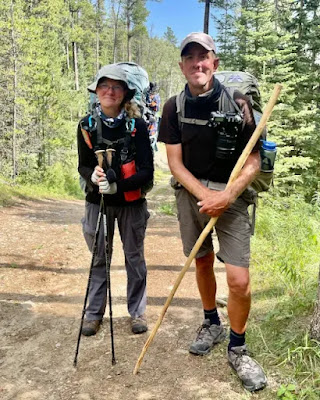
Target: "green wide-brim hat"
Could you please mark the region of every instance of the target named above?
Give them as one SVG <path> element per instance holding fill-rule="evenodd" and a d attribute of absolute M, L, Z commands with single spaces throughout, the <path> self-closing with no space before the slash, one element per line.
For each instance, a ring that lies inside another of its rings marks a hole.
<path fill-rule="evenodd" d="M 131 99 L 134 95 L 136 90 L 130 83 L 128 79 L 127 75 L 125 71 L 115 64 L 111 64 L 109 65 L 103 66 L 98 72 L 96 76 L 95 81 L 90 85 L 87 88 L 89 92 L 96 93 L 96 89 L 99 82 L 102 78 L 107 78 L 124 82 L 128 88 L 130 93 L 129 92 L 130 96 Z"/>

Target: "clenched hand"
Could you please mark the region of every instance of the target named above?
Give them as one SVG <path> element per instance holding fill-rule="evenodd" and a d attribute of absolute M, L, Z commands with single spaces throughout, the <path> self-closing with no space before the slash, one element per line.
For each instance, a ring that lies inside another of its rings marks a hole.
<path fill-rule="evenodd" d="M 210 190 L 206 196 L 196 204 L 200 207 L 199 212 L 207 214 L 211 217 L 218 217 L 232 204 L 234 200 L 231 196 L 229 192 L 225 190 L 223 191 L 218 191 Z"/>

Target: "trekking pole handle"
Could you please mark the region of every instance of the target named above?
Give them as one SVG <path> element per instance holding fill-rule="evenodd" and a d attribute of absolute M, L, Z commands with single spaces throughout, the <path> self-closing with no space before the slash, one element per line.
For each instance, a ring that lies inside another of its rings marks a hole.
<path fill-rule="evenodd" d="M 96 156 L 98 160 L 98 164 L 102 169 L 103 161 L 103 155 L 105 152 L 105 150 L 99 150 L 95 151 Z"/>
<path fill-rule="evenodd" d="M 115 152 L 115 149 L 110 148 L 106 150 L 107 155 L 107 159 L 108 167 L 111 168 L 112 164 L 113 153 Z"/>
<path fill-rule="evenodd" d="M 212 217 L 209 221 L 197 240 L 189 256 L 188 257 L 184 266 L 180 272 L 172 289 L 162 309 L 158 319 L 143 348 L 134 368 L 133 375 L 137 374 L 146 352 L 152 342 L 155 335 L 175 294 L 185 274 L 199 250 L 202 244 L 217 221 L 218 217 Z M 264 110 L 263 114 L 259 123 L 238 160 L 231 174 L 227 184 L 228 188 L 238 176 L 249 155 L 254 147 L 255 144 L 259 139 L 263 129 L 267 122 L 270 116 L 282 89 L 282 85 L 276 84 L 269 100 Z"/>

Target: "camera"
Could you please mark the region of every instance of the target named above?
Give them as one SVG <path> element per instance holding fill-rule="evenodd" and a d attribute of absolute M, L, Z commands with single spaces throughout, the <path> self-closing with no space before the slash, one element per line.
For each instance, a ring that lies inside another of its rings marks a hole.
<path fill-rule="evenodd" d="M 243 114 L 241 114 L 233 112 L 225 112 L 225 113 L 218 111 L 214 111 L 210 113 L 209 121 L 208 125 L 211 127 L 216 127 L 224 123 L 242 124 L 243 120 Z"/>
<path fill-rule="evenodd" d="M 235 160 L 237 156 L 236 150 L 238 134 L 241 129 L 241 125 L 243 122 L 243 114 L 235 112 L 226 112 L 214 111 L 210 113 L 208 125 L 213 128 L 216 128 L 216 148 L 215 155 L 217 159 L 224 160 Z"/>

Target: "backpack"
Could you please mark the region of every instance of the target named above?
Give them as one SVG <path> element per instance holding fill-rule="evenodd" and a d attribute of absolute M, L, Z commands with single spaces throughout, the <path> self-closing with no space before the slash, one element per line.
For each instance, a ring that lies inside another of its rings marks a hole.
<path fill-rule="evenodd" d="M 132 62 L 120 62 L 112 65 L 116 65 L 126 72 L 127 77 L 128 81 L 131 85 L 135 87 L 136 91 L 135 95 L 134 95 L 133 99 L 139 107 L 142 115 L 142 117 L 145 113 L 146 107 L 146 100 L 147 94 L 149 87 L 149 80 L 147 72 L 143 68 L 137 64 Z M 89 108 L 89 112 L 91 112 L 93 106 L 97 99 L 95 93 L 90 93 Z"/>
<path fill-rule="evenodd" d="M 102 123 L 96 111 L 96 104 L 97 98 L 94 93 L 90 93 L 89 108 L 90 117 L 89 118 L 89 126 L 81 127 L 84 138 L 88 146 L 92 148 L 89 138 L 90 129 L 97 129 L 97 141 L 98 145 L 105 144 L 108 148 L 119 144 L 123 146 L 121 153 L 121 165 L 127 161 L 126 158 L 128 156 L 130 147 L 131 148 L 135 149 L 134 139 L 135 133 L 135 126 L 134 121 L 127 118 L 126 125 L 126 133 L 125 137 L 114 141 L 105 140 L 102 136 Z M 149 81 L 147 72 L 142 67 L 137 64 L 129 62 L 120 62 L 115 64 L 113 64 L 118 66 L 126 72 L 128 83 L 136 89 L 133 99 L 140 109 L 142 116 L 143 116 L 146 110 L 146 98 L 149 87 Z M 141 190 L 144 195 L 152 189 L 153 185 L 153 181 L 149 181 Z M 85 184 L 84 180 L 80 175 L 80 187 L 85 189 Z M 90 126 L 90 121 L 94 120 L 92 126 Z"/>
<path fill-rule="evenodd" d="M 254 76 L 247 72 L 235 71 L 223 71 L 215 73 L 215 78 L 217 78 L 226 90 L 223 90 L 220 100 L 219 109 L 226 111 L 230 105 L 230 99 L 227 99 L 228 93 L 233 100 L 233 95 L 236 90 L 249 97 L 252 107 L 256 125 L 258 125 L 262 115 L 261 98 L 258 81 Z M 266 172 L 262 168 L 249 187 L 254 190 L 253 195 L 255 198 L 257 194 L 264 191 L 268 191 L 272 184 L 273 180 L 273 170 Z M 265 127 L 261 135 L 260 141 L 266 141 L 267 137 L 267 130 Z M 262 145 L 260 150 L 261 156 L 261 162 L 264 158 Z"/>
<path fill-rule="evenodd" d="M 262 117 L 261 99 L 258 82 L 254 76 L 247 72 L 235 71 L 223 71 L 214 73 L 215 78 L 222 84 L 222 92 L 219 100 L 218 115 L 224 115 L 228 121 L 233 122 L 241 113 L 240 109 L 233 99 L 234 92 L 238 91 L 249 97 L 253 110 L 253 116 L 257 125 Z M 249 187 L 246 192 L 251 194 L 247 197 L 248 202 L 254 203 L 258 193 L 269 190 L 273 180 L 273 171 L 266 172 L 261 170 Z M 203 126 L 208 125 L 211 121 L 192 118 L 184 118 L 186 96 L 183 90 L 176 98 L 176 103 L 179 129 L 181 129 L 182 123 L 194 124 Z M 261 141 L 266 140 L 267 132 L 265 128 L 261 135 Z M 261 160 L 265 157 L 261 153 Z M 263 151 L 261 145 L 261 152 Z"/>
<path fill-rule="evenodd" d="M 136 92 L 133 99 L 140 109 L 141 115 L 147 124 L 151 146 L 153 150 L 156 150 L 156 137 L 151 129 L 152 125 L 150 122 L 150 110 L 147 105 L 147 100 L 148 94 L 150 87 L 149 79 L 146 70 L 137 64 L 132 62 L 120 62 L 113 64 L 118 66 L 126 72 L 127 78 L 130 85 L 135 87 Z M 90 93 L 89 106 L 89 114 L 94 106 L 97 100 L 95 93 Z"/>

